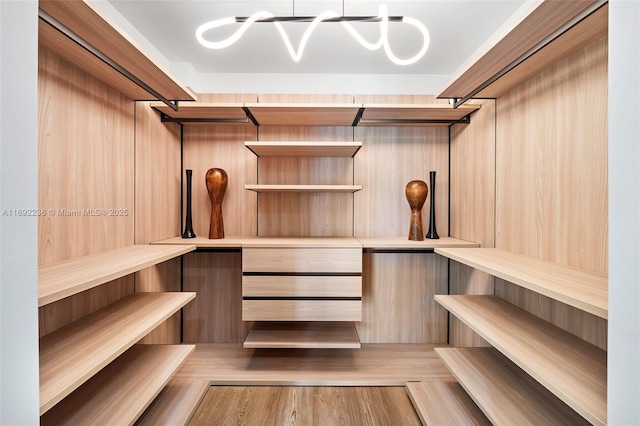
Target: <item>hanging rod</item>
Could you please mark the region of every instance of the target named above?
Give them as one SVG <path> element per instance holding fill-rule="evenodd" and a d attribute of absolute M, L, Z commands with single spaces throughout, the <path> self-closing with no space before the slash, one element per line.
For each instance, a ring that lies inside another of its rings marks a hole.
<path fill-rule="evenodd" d="M 593 13 L 608 3 L 608 0 L 597 0 L 590 5 L 561 26 L 546 37 L 495 74 L 464 97 L 460 98 L 454 98 L 454 109 L 458 107 L 492 84 L 500 78 L 541 50 L 564 33 L 579 23 Z"/>
<path fill-rule="evenodd" d="M 173 102 L 162 95 L 124 68 L 94 47 L 46 12 L 39 8 L 38 17 L 63 34 L 71 40 L 124 76 L 175 111 L 179 110 L 178 109 L 177 101 Z"/>

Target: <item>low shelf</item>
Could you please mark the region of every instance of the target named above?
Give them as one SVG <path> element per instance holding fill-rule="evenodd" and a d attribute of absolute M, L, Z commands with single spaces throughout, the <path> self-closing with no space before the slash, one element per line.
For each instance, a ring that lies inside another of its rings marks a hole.
<path fill-rule="evenodd" d="M 493 348 L 436 348 L 435 351 L 466 391 L 481 409 L 493 424 L 527 424 L 588 425 L 588 422 L 506 358 Z"/>
<path fill-rule="evenodd" d="M 470 249 L 466 248 L 436 248 L 436 253 L 485 272 L 551 298 L 606 319 L 608 315 L 608 282 L 606 276 L 548 261 L 493 248 Z"/>
<path fill-rule="evenodd" d="M 255 322 L 243 344 L 243 348 L 360 348 L 361 346 L 355 326 L 352 322 Z"/>
<path fill-rule="evenodd" d="M 244 242 L 254 237 L 231 236 L 220 239 L 210 239 L 205 237 L 198 236 L 194 238 L 187 238 L 177 237 L 151 242 L 152 245 L 172 245 L 176 246 L 187 245 L 194 245 L 197 249 L 204 248 L 209 248 L 214 249 L 218 248 L 222 249 L 227 248 L 241 248 Z"/>
<path fill-rule="evenodd" d="M 425 239 L 422 241 L 416 241 L 410 240 L 406 237 L 356 237 L 356 239 L 362 243 L 363 249 L 368 250 L 387 250 L 391 251 L 398 250 L 408 250 L 413 251 L 434 250 L 440 247 L 455 247 L 476 248 L 481 245 L 476 243 L 449 237 L 441 237 L 438 239 Z"/>
<path fill-rule="evenodd" d="M 40 267 L 38 273 L 38 306 L 42 306 L 97 286 L 170 259 L 180 256 L 196 249 L 195 245 L 190 244 L 185 246 L 167 246 L 135 245 L 59 262 Z"/>
<path fill-rule="evenodd" d="M 605 351 L 511 304 L 496 296 L 435 295 L 435 300 L 448 310 L 561 400 L 593 424 L 606 425 L 607 407 L 607 355 Z"/>
<path fill-rule="evenodd" d="M 135 293 L 123 299 L 41 338 L 40 343 L 40 415 L 46 412 L 147 334 L 194 298 L 196 294 L 191 292 L 175 293 Z"/>
<path fill-rule="evenodd" d="M 362 190 L 362 185 L 280 185 L 258 184 L 245 184 L 244 189 L 261 193 L 274 192 L 278 193 L 289 192 L 312 193 L 353 193 Z"/>
<path fill-rule="evenodd" d="M 93 377 L 61 402 L 42 416 L 41 425 L 56 424 L 108 424 L 116 420 L 122 424 L 133 424 L 155 398 L 194 349 L 196 345 L 135 345 Z"/>

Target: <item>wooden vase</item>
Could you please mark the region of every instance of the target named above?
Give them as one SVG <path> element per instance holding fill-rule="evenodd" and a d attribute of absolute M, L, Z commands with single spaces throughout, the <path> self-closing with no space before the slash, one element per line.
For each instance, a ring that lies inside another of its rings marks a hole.
<path fill-rule="evenodd" d="M 212 168 L 207 171 L 205 178 L 207 188 L 210 200 L 212 205 L 210 226 L 209 233 L 209 239 L 220 239 L 224 238 L 224 230 L 222 210 L 222 204 L 226 190 L 228 181 L 227 173 L 222 169 L 216 168 Z"/>
<path fill-rule="evenodd" d="M 408 239 L 415 241 L 424 241 L 424 236 L 422 224 L 422 211 L 421 211 L 427 197 L 428 191 L 427 185 L 424 181 L 418 180 L 412 180 L 406 186 L 405 191 L 408 202 L 411 209 L 411 213 L 409 233 Z"/>

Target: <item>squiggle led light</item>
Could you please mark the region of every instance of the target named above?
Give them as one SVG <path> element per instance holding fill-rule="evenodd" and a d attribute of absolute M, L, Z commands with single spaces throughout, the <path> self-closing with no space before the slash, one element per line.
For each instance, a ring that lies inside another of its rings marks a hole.
<path fill-rule="evenodd" d="M 378 17 L 380 24 L 380 37 L 376 43 L 371 43 L 362 37 L 349 22 L 340 22 L 343 26 L 362 46 L 370 50 L 376 50 L 382 47 L 390 60 L 399 65 L 409 65 L 419 60 L 426 52 L 429 46 L 430 38 L 428 30 L 421 22 L 409 17 L 403 17 L 402 22 L 413 26 L 419 30 L 423 38 L 423 46 L 416 55 L 406 59 L 397 58 L 392 50 L 388 38 L 388 13 L 385 5 L 380 5 Z M 235 33 L 221 41 L 214 42 L 205 39 L 203 35 L 206 31 L 235 23 L 236 19 L 232 17 L 207 22 L 196 29 L 196 37 L 203 46 L 212 49 L 220 49 L 230 46 L 238 40 L 254 22 L 276 17 L 268 11 L 259 11 L 250 16 Z M 315 17 L 304 33 L 296 51 L 281 23 L 277 21 L 273 22 L 278 30 L 293 60 L 299 63 L 310 35 L 320 23 L 326 20 L 341 17 L 338 13 L 331 11 L 326 11 Z"/>

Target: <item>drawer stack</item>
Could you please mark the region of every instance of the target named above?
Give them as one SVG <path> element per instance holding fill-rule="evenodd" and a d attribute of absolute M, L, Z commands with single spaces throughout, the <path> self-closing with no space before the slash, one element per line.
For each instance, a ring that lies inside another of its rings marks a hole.
<path fill-rule="evenodd" d="M 243 320 L 256 322 L 245 343 L 244 347 L 361 347 L 352 321 L 360 321 L 362 313 L 362 249 L 360 243 L 351 238 L 258 238 L 243 246 L 242 315 Z"/>

